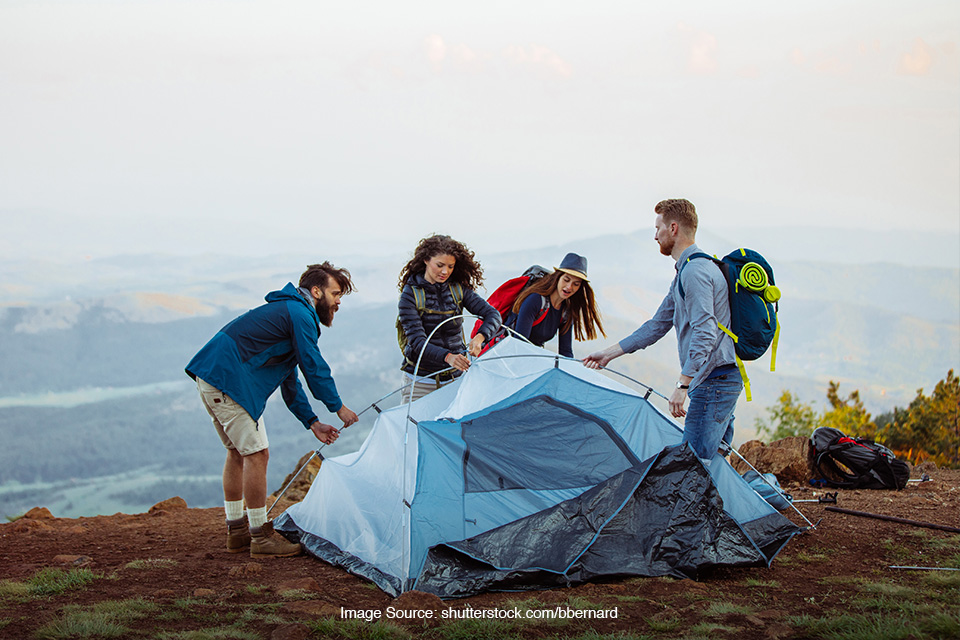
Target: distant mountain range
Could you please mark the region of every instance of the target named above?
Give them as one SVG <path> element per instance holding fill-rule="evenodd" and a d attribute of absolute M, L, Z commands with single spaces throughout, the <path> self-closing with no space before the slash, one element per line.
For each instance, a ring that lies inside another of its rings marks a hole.
<path fill-rule="evenodd" d="M 134 510 L 167 497 L 171 487 L 182 487 L 192 507 L 219 504 L 220 446 L 182 366 L 223 325 L 241 311 L 260 304 L 265 293 L 296 279 L 307 263 L 328 258 L 351 269 L 360 291 L 346 298 L 333 327 L 324 330 L 320 343 L 347 404 L 358 411 L 398 386 L 400 360 L 395 331 L 397 272 L 409 255 L 399 250 L 395 255 L 361 256 L 172 257 L 160 255 L 120 256 L 60 266 L 54 261 L 0 261 L 0 432 L 0 517 L 43 503 L 59 515 L 88 515 L 106 509 Z M 841 395 L 859 388 L 869 410 L 877 413 L 908 404 L 920 386 L 929 391 L 951 368 L 960 369 L 960 274 L 957 237 L 936 240 L 927 266 L 907 266 L 890 235 L 873 247 L 858 242 L 834 262 L 823 257 L 843 242 L 833 236 L 808 246 L 801 231 L 764 236 L 754 229 L 750 245 L 761 250 L 774 266 L 783 297 L 780 312 L 782 327 L 776 373 L 769 373 L 769 355 L 747 366 L 753 382 L 754 402 L 738 404 L 738 444 L 753 435 L 753 423 L 786 387 L 805 401 L 823 403 L 828 380 L 841 381 Z M 646 231 L 481 257 L 489 290 L 534 263 L 553 268 L 568 250 L 586 255 L 609 338 L 573 347 L 578 358 L 625 335 L 654 313 L 674 274 L 672 262 L 658 253 L 650 232 Z M 316 444 L 275 397 L 267 406 L 273 459 L 271 491 L 298 456 Z M 668 394 L 679 369 L 673 333 L 651 349 L 615 361 L 617 369 Z M 329 449 L 331 455 L 357 449 L 370 423 L 366 420 Z M 736 247 L 720 236 L 702 232 L 699 245 L 707 251 L 723 253 Z M 855 263 L 853 255 L 891 258 Z M 902 247 L 916 246 L 906 234 L 899 234 Z"/>

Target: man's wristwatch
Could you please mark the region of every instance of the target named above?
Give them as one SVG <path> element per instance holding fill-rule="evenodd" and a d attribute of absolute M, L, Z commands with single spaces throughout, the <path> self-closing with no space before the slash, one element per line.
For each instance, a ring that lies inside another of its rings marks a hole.
<path fill-rule="evenodd" d="M 678 381 L 675 388 L 683 390 L 688 390 L 689 388 L 689 384 L 684 384 Z"/>

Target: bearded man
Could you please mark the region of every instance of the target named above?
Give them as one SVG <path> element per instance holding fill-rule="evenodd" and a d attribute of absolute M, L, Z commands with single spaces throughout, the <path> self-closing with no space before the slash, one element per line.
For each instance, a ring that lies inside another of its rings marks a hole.
<path fill-rule="evenodd" d="M 669 291 L 653 317 L 617 344 L 587 356 L 583 361 L 586 367 L 596 369 L 606 366 L 613 359 L 654 344 L 672 328 L 676 330 L 681 367 L 676 387 L 668 403 L 673 417 L 685 417 L 683 439 L 707 466 L 718 451 L 727 454 L 733 439 L 734 408 L 744 385 L 736 365 L 735 346 L 729 335 L 719 329 L 718 322 L 730 327 L 730 306 L 726 278 L 711 260 L 689 258 L 701 252 L 695 240 L 699 220 L 694 205 L 686 199 L 667 199 L 656 204 L 655 237 L 662 255 L 672 257 L 677 271 Z M 678 285 L 682 276 L 682 294 Z M 689 397 L 689 409 L 684 408 Z"/>
<path fill-rule="evenodd" d="M 343 297 L 354 290 L 349 271 L 326 262 L 308 266 L 295 287 L 292 283 L 266 296 L 266 304 L 251 310 L 224 326 L 194 357 L 186 367 L 186 373 L 195 380 L 202 400 L 227 451 L 223 474 L 223 486 L 227 525 L 227 551 L 234 554 L 249 550 L 252 557 L 281 557 L 298 555 L 302 549 L 274 532 L 266 517 L 268 442 L 262 416 L 267 400 L 278 387 L 289 410 L 320 441 L 329 444 L 337 439 L 339 431 L 333 426 L 319 421 L 298 379 L 298 369 L 302 373 L 313 396 L 319 400 L 347 426 L 359 420 L 357 414 L 342 404 L 329 368 L 318 348 L 320 325 L 330 327 Z"/>

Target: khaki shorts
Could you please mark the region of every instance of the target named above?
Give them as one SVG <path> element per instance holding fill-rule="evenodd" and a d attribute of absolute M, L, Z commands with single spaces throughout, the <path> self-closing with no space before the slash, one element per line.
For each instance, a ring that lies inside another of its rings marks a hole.
<path fill-rule="evenodd" d="M 236 449 L 242 457 L 267 449 L 269 445 L 262 417 L 255 422 L 250 414 L 232 399 L 224 393 L 197 377 L 197 386 L 203 403 L 225 447 L 229 450 Z"/>
<path fill-rule="evenodd" d="M 420 398 L 452 382 L 456 379 L 452 377 L 445 380 L 439 380 L 435 378 L 425 377 L 417 377 L 414 383 L 414 376 L 404 371 L 402 374 L 402 386 L 408 385 L 412 382 L 411 386 L 405 388 L 401 393 L 401 403 L 407 403 Z"/>

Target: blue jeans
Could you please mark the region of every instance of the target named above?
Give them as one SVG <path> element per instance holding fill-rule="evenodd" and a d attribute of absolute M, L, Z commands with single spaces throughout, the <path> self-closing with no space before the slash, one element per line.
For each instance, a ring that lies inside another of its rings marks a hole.
<path fill-rule="evenodd" d="M 721 440 L 732 445 L 734 426 L 734 412 L 738 398 L 743 388 L 743 383 L 738 371 L 707 379 L 689 393 L 689 405 L 684 423 L 683 442 L 688 442 L 693 451 L 699 458 L 709 460 L 717 453 Z"/>

